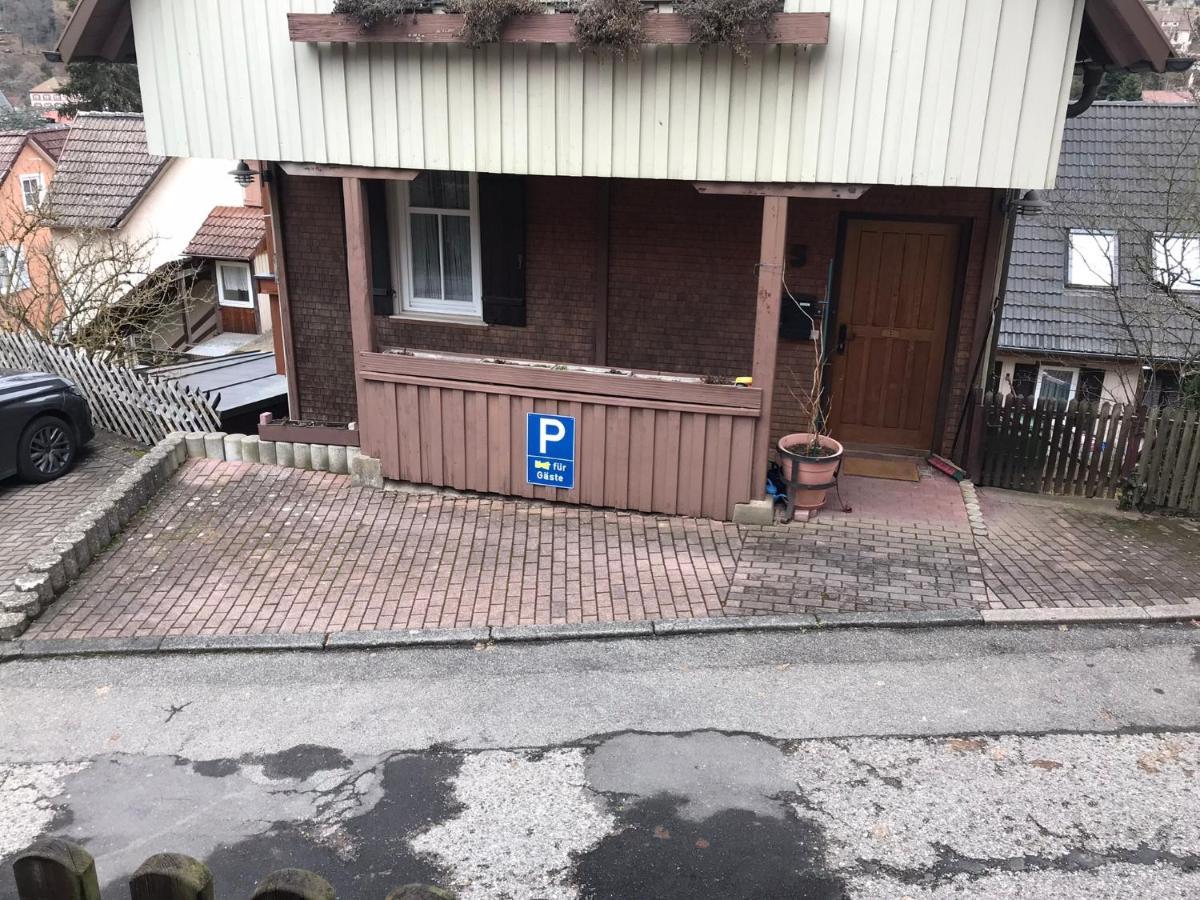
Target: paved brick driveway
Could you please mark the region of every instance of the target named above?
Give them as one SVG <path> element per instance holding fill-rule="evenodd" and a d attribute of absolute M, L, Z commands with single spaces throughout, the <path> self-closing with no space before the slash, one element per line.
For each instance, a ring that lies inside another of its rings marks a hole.
<path fill-rule="evenodd" d="M 99 431 L 72 471 L 58 480 L 40 485 L 27 484 L 14 477 L 0 483 L 0 585 L 5 585 L 24 569 L 25 564 L 32 557 L 125 469 L 136 461 L 139 450 L 137 445 L 119 436 Z"/>
<path fill-rule="evenodd" d="M 491 499 L 371 491 L 352 487 L 345 476 L 262 466 L 194 461 L 187 464 L 137 521 L 27 633 L 28 638 L 378 629 L 625 620 L 827 610 L 921 610 L 954 608 L 1143 605 L 1189 602 L 1200 595 L 1200 525 L 1194 522 L 1113 514 L 1104 506 L 1058 502 L 1004 492 L 981 491 L 990 536 L 972 536 L 956 485 L 937 475 L 915 486 L 846 479 L 850 514 L 830 511 L 802 527 L 743 528 L 711 522 Z"/>

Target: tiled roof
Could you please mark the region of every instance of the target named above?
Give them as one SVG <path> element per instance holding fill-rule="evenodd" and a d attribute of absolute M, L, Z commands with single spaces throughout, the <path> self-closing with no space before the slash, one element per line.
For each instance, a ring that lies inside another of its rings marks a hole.
<path fill-rule="evenodd" d="M 5 131 L 0 133 L 0 181 L 6 175 L 16 159 L 25 140 L 25 131 Z"/>
<path fill-rule="evenodd" d="M 1200 214 L 1195 171 L 1200 162 L 1200 108 L 1194 105 L 1139 103 L 1098 103 L 1080 117 L 1067 121 L 1055 189 L 1045 193 L 1051 209 L 1039 217 L 1018 217 L 998 346 L 1043 355 L 1063 354 L 1145 358 L 1148 345 L 1158 358 L 1171 358 L 1186 346 L 1190 355 L 1200 348 L 1200 331 L 1194 318 L 1168 314 L 1167 300 L 1154 300 L 1138 267 L 1148 260 L 1149 247 L 1137 252 L 1133 248 L 1181 217 L 1183 203 L 1188 205 L 1193 223 Z M 1117 232 L 1122 303 L 1118 304 L 1111 291 L 1066 287 L 1067 238 L 1070 227 L 1109 228 Z M 1182 184 L 1189 185 L 1190 199 L 1172 201 Z"/>
<path fill-rule="evenodd" d="M 56 215 L 65 227 L 115 228 L 137 202 L 167 162 L 165 157 L 151 155 L 148 150 L 142 116 L 136 113 L 81 113 L 73 123 L 59 159 L 57 172 L 51 189 Z"/>
<path fill-rule="evenodd" d="M 184 251 L 188 256 L 232 260 L 249 260 L 255 255 L 265 239 L 265 225 L 262 209 L 253 207 L 216 207 L 210 213 Z"/>
<path fill-rule="evenodd" d="M 57 76 L 53 76 L 30 88 L 30 93 L 59 93 L 62 86 L 61 80 Z"/>
<path fill-rule="evenodd" d="M 30 132 L 30 136 L 48 156 L 57 161 L 60 155 L 69 133 L 69 126 L 65 125 L 53 125 Z"/>

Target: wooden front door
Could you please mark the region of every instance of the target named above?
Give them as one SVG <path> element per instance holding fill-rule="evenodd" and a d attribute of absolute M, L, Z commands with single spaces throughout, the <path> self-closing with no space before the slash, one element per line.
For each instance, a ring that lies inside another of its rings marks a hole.
<path fill-rule="evenodd" d="M 958 268 L 960 228 L 952 224 L 874 220 L 851 220 L 847 227 L 842 258 L 837 317 L 832 338 L 830 434 L 844 442 L 927 451 L 933 449 L 935 424 L 942 385 L 944 360 Z"/>

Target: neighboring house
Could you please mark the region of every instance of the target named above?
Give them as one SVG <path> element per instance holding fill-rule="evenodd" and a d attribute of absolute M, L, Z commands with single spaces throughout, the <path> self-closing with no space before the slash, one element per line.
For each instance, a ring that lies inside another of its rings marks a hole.
<path fill-rule="evenodd" d="M 180 306 L 178 322 L 158 332 L 150 349 L 185 350 L 223 331 L 262 332 L 256 288 L 245 275 L 245 266 L 262 247 L 265 229 L 261 207 L 230 213 L 242 204 L 246 194 L 230 175 L 238 160 L 164 157 L 148 151 L 143 117 L 139 114 L 86 112 L 74 120 L 60 159 L 52 196 L 55 219 L 54 237 L 65 246 L 86 242 L 96 230 L 110 232 L 132 247 L 144 247 L 142 276 L 165 265 L 183 262 L 179 274 Z"/>
<path fill-rule="evenodd" d="M 623 60 L 571 47 L 571 19 L 561 13 L 512 23 L 500 44 L 473 51 L 456 42 L 453 20 L 430 14 L 367 33 L 329 15 L 331 0 L 245 0 L 239 16 L 199 17 L 176 3 L 82 0 L 58 45 L 64 59 L 138 59 L 150 146 L 155 153 L 269 160 L 264 179 L 272 196 L 292 416 L 358 425 L 362 453 L 377 459 L 386 478 L 596 505 L 729 518 L 743 502 L 763 497 L 773 440 L 806 427 L 803 401 L 815 370 L 810 316 L 830 355 L 830 432 L 850 445 L 968 458 L 968 402 L 983 374 L 1011 216 L 1025 190 L 1052 186 L 1074 66 L 1155 71 L 1184 68 L 1140 0 L 1026 0 L 836 3 L 788 0 L 772 41 L 742 61 L 723 48 L 699 52 L 670 11 L 647 15 L 661 42 Z M 536 443 L 561 447 L 574 427 L 570 458 L 528 460 Z M 213 64 L 213 47 L 232 48 L 239 65 Z M 531 413 L 569 417 L 548 426 Z"/>
<path fill-rule="evenodd" d="M 59 112 L 61 107 L 67 104 L 72 99 L 61 91 L 62 83 L 58 77 L 54 76 L 34 86 L 29 92 L 29 106 L 40 113 L 51 122 L 70 121 Z"/>
<path fill-rule="evenodd" d="M 49 232 L 37 226 L 37 211 L 43 202 L 54 177 L 66 130 L 66 126 L 51 126 L 29 131 L 0 133 L 0 294 L 4 295 L 3 305 L 18 304 L 30 296 L 31 286 L 48 284 L 48 276 L 42 258 L 33 250 L 39 243 L 49 239 Z M 8 317 L 0 309 L 0 324 Z"/>
<path fill-rule="evenodd" d="M 1166 403 L 1178 395 L 1180 361 L 1200 362 L 1200 148 L 1200 108 L 1194 105 L 1131 103 L 1098 103 L 1084 116 L 1067 121 L 1056 189 L 1045 194 L 1050 208 L 1039 218 L 1022 217 L 1017 224 L 991 385 L 994 390 L 1042 399 Z M 1196 268 L 1194 289 L 1190 275 L 1177 281 L 1180 298 L 1197 297 L 1197 316 L 1177 315 L 1150 295 L 1152 244 L 1160 233 L 1168 258 Z"/>

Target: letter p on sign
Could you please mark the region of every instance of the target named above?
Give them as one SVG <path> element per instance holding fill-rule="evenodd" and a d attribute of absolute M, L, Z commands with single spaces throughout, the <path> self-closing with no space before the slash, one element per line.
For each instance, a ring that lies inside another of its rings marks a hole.
<path fill-rule="evenodd" d="M 546 456 L 551 455 L 548 445 L 552 443 L 559 443 L 566 435 L 567 429 L 563 422 L 557 419 L 543 416 L 539 418 L 538 456 Z"/>

